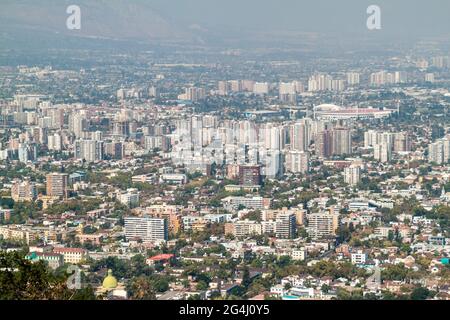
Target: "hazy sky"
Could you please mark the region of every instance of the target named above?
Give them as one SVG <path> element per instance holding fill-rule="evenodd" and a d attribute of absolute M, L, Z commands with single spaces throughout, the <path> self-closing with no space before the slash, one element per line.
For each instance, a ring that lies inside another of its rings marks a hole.
<path fill-rule="evenodd" d="M 161 40 L 173 38 L 183 38 L 208 39 L 231 38 L 241 40 L 251 39 L 255 35 L 264 41 L 271 38 L 266 33 L 281 34 L 295 35 L 300 32 L 312 32 L 352 41 L 362 35 L 363 40 L 416 40 L 426 37 L 450 36 L 450 0 L 260 0 L 0 0 L 0 41 L 2 36 L 2 29 L 26 27 L 26 32 L 40 30 L 49 33 L 71 34 L 65 26 L 66 15 L 65 8 L 71 4 L 81 5 L 82 13 L 82 29 L 77 35 L 90 36 L 145 39 L 154 38 Z M 369 31 L 366 26 L 368 16 L 366 12 L 368 5 L 378 5 L 381 9 L 381 30 Z M 7 35 L 11 39 L 18 39 L 17 32 L 11 31 Z"/>
<path fill-rule="evenodd" d="M 312 1 L 300 0 L 151 0 L 149 1 L 156 10 L 165 16 L 179 22 L 190 23 L 196 23 L 209 28 L 219 25 L 240 28 L 258 29 L 263 31 L 280 30 L 310 31 L 317 32 L 340 32 L 344 33 L 353 32 L 366 32 L 366 23 L 367 17 L 366 10 L 369 5 L 375 4 L 380 6 L 382 15 L 382 32 L 396 34 L 432 35 L 439 34 L 450 34 L 450 0 L 316 0 Z"/>

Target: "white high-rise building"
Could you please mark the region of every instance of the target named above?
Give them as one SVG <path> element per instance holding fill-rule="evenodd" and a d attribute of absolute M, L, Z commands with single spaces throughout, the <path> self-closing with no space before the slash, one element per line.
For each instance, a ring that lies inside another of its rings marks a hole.
<path fill-rule="evenodd" d="M 339 214 L 326 212 L 321 212 L 319 213 L 312 213 L 308 215 L 308 229 L 307 227 L 308 232 L 313 239 L 317 239 L 335 236 L 337 228 L 339 227 Z"/>
<path fill-rule="evenodd" d="M 389 162 L 391 160 L 392 156 L 392 145 L 388 143 L 384 142 L 377 144 L 374 147 L 374 156 L 375 160 L 385 163 Z"/>
<path fill-rule="evenodd" d="M 332 90 L 332 80 L 333 80 L 331 76 L 326 74 L 317 74 L 310 77 L 308 83 L 308 91 L 321 91 Z"/>
<path fill-rule="evenodd" d="M 219 81 L 218 84 L 218 92 L 217 90 L 218 95 L 222 95 L 223 96 L 228 95 L 229 91 L 229 85 L 227 81 Z"/>
<path fill-rule="evenodd" d="M 82 138 L 84 137 L 84 133 L 87 129 L 87 123 L 86 116 L 83 114 L 76 113 L 69 116 L 69 131 L 73 133 L 74 133 L 76 138 Z"/>
<path fill-rule="evenodd" d="M 227 83 L 229 83 L 230 88 L 232 92 L 241 92 L 242 90 L 242 81 L 240 80 L 231 80 Z"/>
<path fill-rule="evenodd" d="M 435 142 L 430 144 L 428 147 L 428 160 L 429 162 L 433 162 L 437 164 L 444 164 L 449 162 L 450 160 L 450 140 L 447 136 L 446 138 L 440 139 Z"/>
<path fill-rule="evenodd" d="M 299 121 L 290 126 L 290 146 L 291 150 L 302 151 L 307 151 L 310 143 L 310 127 L 308 122 L 304 121 Z"/>
<path fill-rule="evenodd" d="M 394 134 L 394 136 L 393 151 L 398 152 L 406 152 L 411 151 L 411 142 L 408 133 L 404 132 L 399 132 Z"/>
<path fill-rule="evenodd" d="M 141 239 L 145 243 L 159 243 L 164 242 L 168 240 L 168 224 L 167 219 L 154 218 L 148 217 L 124 217 L 125 231 L 125 236 L 127 240 L 137 239 Z"/>
<path fill-rule="evenodd" d="M 361 84 L 360 83 L 360 74 L 356 72 L 350 72 L 348 73 L 347 74 L 347 83 L 349 86 L 353 86 Z"/>
<path fill-rule="evenodd" d="M 425 75 L 425 82 L 433 83 L 435 82 L 435 78 L 434 73 L 428 73 L 426 74 Z"/>
<path fill-rule="evenodd" d="M 345 84 L 344 80 L 332 80 L 331 83 L 331 90 L 336 91 L 341 91 L 345 90 Z"/>
<path fill-rule="evenodd" d="M 352 149 L 351 130 L 347 128 L 336 128 L 332 130 L 332 139 L 331 143 L 332 149 L 332 154 L 337 155 L 348 155 L 352 153 Z"/>
<path fill-rule="evenodd" d="M 294 238 L 296 234 L 296 217 L 295 213 L 289 212 L 284 212 L 277 215 L 275 229 L 275 233 L 277 238 L 290 239 Z"/>
<path fill-rule="evenodd" d="M 281 82 L 279 86 L 279 99 L 284 102 L 292 103 L 296 103 L 297 100 L 296 87 L 294 82 L 286 83 Z"/>
<path fill-rule="evenodd" d="M 378 144 L 385 143 L 389 144 L 392 147 L 394 143 L 395 138 L 395 134 L 390 132 L 381 132 L 374 130 L 368 130 L 364 135 L 364 147 L 366 148 L 373 147 Z"/>
<path fill-rule="evenodd" d="M 408 81 L 407 77 L 407 73 L 403 71 L 396 71 L 394 74 L 394 82 L 397 83 L 406 83 Z"/>
<path fill-rule="evenodd" d="M 75 158 L 78 159 L 84 160 L 88 162 L 92 162 L 99 161 L 103 159 L 103 141 L 91 140 L 77 140 L 75 143 Z"/>
<path fill-rule="evenodd" d="M 286 171 L 294 173 L 301 173 L 303 174 L 308 172 L 309 170 L 309 154 L 308 152 L 300 151 L 287 151 L 285 158 L 286 156 L 285 163 Z"/>
<path fill-rule="evenodd" d="M 62 139 L 60 134 L 56 133 L 52 134 L 54 135 L 49 135 L 48 138 L 48 149 L 51 150 L 58 151 L 62 150 Z"/>
<path fill-rule="evenodd" d="M 279 85 L 279 93 L 280 95 L 289 94 L 296 94 L 296 88 L 294 82 L 290 82 L 286 83 L 282 82 Z"/>
<path fill-rule="evenodd" d="M 256 82 L 254 85 L 253 89 L 253 93 L 258 94 L 268 94 L 269 92 L 269 84 L 266 82 Z"/>
<path fill-rule="evenodd" d="M 352 186 L 357 185 L 360 181 L 360 167 L 355 165 L 351 165 L 353 166 L 346 167 L 344 170 L 344 182 Z"/>
<path fill-rule="evenodd" d="M 372 73 L 370 76 L 370 84 L 374 86 L 383 86 L 383 85 L 395 83 L 396 78 L 396 74 L 385 72 L 387 71 L 379 71 L 381 72 Z M 400 73 L 399 72 L 398 76 L 399 81 L 401 77 L 402 77 Z"/>
<path fill-rule="evenodd" d="M 130 208 L 134 208 L 139 206 L 140 196 L 140 194 L 138 190 L 134 188 L 129 188 L 131 189 L 127 189 L 127 191 L 119 194 L 118 196 L 118 200 L 123 204 L 129 207 Z"/>
<path fill-rule="evenodd" d="M 192 101 L 194 102 L 205 99 L 206 95 L 206 92 L 204 88 L 190 87 L 189 88 L 185 88 L 185 94 L 179 96 L 179 99 Z"/>

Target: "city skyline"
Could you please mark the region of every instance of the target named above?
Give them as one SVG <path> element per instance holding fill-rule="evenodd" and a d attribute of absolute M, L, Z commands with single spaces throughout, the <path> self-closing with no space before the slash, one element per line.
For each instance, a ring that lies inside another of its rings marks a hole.
<path fill-rule="evenodd" d="M 0 300 L 152 300 L 143 306 L 159 306 L 162 299 L 171 301 L 167 315 L 208 317 L 221 316 L 262 317 L 276 315 L 288 300 L 315 308 L 312 300 L 328 301 L 375 300 L 380 304 L 393 300 L 450 300 L 450 24 L 445 16 L 450 6 L 449 2 L 391 1 L 280 1 L 155 0 L 151 1 L 5 1 L 0 4 L 0 105 Z M 214 308 L 205 301 L 216 301 Z"/>

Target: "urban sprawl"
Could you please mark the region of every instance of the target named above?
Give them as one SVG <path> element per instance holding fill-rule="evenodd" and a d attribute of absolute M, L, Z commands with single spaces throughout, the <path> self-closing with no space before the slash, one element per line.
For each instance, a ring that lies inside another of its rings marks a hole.
<path fill-rule="evenodd" d="M 450 299 L 450 131 L 448 110 L 450 105 L 450 56 L 428 52 L 372 58 L 356 56 L 327 58 L 308 57 L 303 60 L 255 59 L 238 50 L 208 53 L 205 59 L 180 50 L 163 57 L 152 52 L 118 55 L 83 51 L 76 53 L 76 61 L 93 61 L 87 66 L 65 64 L 0 66 L 0 261 L 13 252 L 32 265 L 41 265 L 51 274 L 81 274 L 77 289 L 96 299 L 215 300 L 219 299 L 282 300 L 378 299 Z"/>

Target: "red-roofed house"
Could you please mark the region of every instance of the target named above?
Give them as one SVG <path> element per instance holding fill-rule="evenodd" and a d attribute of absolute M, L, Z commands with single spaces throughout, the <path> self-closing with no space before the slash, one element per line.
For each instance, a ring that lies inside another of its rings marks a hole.
<path fill-rule="evenodd" d="M 147 265 L 152 266 L 156 264 L 163 264 L 168 262 L 175 257 L 174 254 L 160 254 L 146 259 L 146 261 Z"/>

